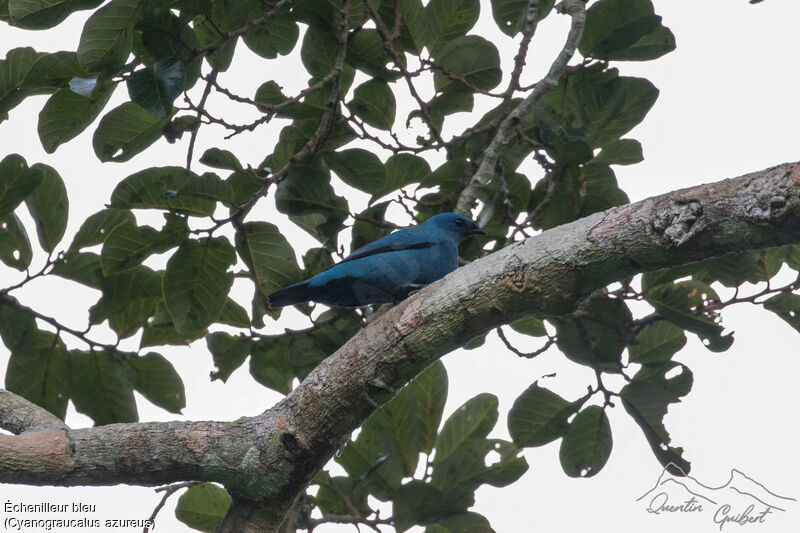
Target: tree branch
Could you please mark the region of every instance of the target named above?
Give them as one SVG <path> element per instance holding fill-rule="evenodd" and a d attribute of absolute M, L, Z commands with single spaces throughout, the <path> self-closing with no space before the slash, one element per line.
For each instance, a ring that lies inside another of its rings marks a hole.
<path fill-rule="evenodd" d="M 456 205 L 455 212 L 466 214 L 471 210 L 480 192 L 488 183 L 494 175 L 496 164 L 500 157 L 503 147 L 511 138 L 517 124 L 540 104 L 546 93 L 557 84 L 574 54 L 582 35 L 586 17 L 585 4 L 584 0 L 563 0 L 562 6 L 572 19 L 571 26 L 565 44 L 546 75 L 534 85 L 530 93 L 501 123 L 496 134 L 485 151 L 479 167 L 461 194 Z"/>
<path fill-rule="evenodd" d="M 800 243 L 800 163 L 792 163 L 720 182 L 681 190 L 595 214 L 512 245 L 453 272 L 379 316 L 313 370 L 292 393 L 261 415 L 232 422 L 187 422 L 120 424 L 81 429 L 60 428 L 0 437 L 0 482 L 70 486 L 127 483 L 151 485 L 193 480 L 220 482 L 230 491 L 235 501 L 218 531 L 273 531 L 316 473 L 378 406 L 383 405 L 406 383 L 435 360 L 482 333 L 527 315 L 557 316 L 572 312 L 587 296 L 613 282 L 639 273 L 719 256 L 729 252 Z"/>
<path fill-rule="evenodd" d="M 45 409 L 16 394 L 0 388 L 0 428 L 10 431 L 17 435 L 29 430 L 45 428 L 67 428 L 63 421 Z"/>

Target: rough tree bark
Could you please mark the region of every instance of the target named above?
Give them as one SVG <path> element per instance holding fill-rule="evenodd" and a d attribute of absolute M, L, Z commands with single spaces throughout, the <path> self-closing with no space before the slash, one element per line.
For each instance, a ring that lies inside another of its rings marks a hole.
<path fill-rule="evenodd" d="M 530 313 L 544 317 L 568 314 L 588 295 L 614 281 L 641 272 L 690 262 L 741 250 L 800 243 L 800 163 L 790 163 L 732 179 L 673 192 L 609 210 L 545 232 L 461 268 L 381 315 L 322 363 L 287 397 L 260 415 L 231 422 L 182 422 L 120 424 L 72 430 L 38 407 L 10 393 L 0 393 L 0 426 L 17 434 L 0 436 L 0 482 L 61 486 L 129 483 L 150 486 L 174 481 L 199 480 L 221 482 L 235 498 L 220 532 L 271 532 L 304 488 L 349 436 L 379 406 L 430 363 L 478 335 Z"/>

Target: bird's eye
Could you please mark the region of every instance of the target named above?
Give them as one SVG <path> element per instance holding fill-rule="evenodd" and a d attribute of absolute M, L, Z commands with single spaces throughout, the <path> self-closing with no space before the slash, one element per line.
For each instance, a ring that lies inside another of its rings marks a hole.
<path fill-rule="evenodd" d="M 466 222 L 462 219 L 456 219 L 455 222 L 456 226 L 461 227 L 463 227 L 465 223 Z"/>

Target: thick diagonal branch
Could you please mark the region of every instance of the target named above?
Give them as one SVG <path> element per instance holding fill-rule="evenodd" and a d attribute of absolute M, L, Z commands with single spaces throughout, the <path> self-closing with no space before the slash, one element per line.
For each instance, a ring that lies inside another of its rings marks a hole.
<path fill-rule="evenodd" d="M 221 531 L 273 531 L 295 499 L 347 438 L 379 406 L 430 363 L 474 337 L 525 315 L 552 316 L 571 312 L 588 295 L 614 281 L 642 272 L 692 262 L 736 251 L 800 243 L 800 164 L 794 162 L 733 179 L 670 193 L 598 213 L 512 245 L 453 272 L 380 316 L 324 361 L 286 398 L 259 416 L 234 422 L 189 422 L 120 424 L 77 430 L 59 428 L 27 432 L 17 436 L 0 435 L 0 482 L 65 485 L 129 483 L 152 485 L 185 480 L 221 481 L 235 498 Z"/>

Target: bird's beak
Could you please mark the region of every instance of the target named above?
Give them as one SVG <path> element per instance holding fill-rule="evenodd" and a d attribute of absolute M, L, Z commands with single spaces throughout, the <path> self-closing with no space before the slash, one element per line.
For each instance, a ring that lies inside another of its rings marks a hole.
<path fill-rule="evenodd" d="M 481 228 L 477 226 L 476 225 L 473 229 L 468 232 L 469 236 L 474 234 L 479 235 L 486 235 L 486 232 Z"/>

